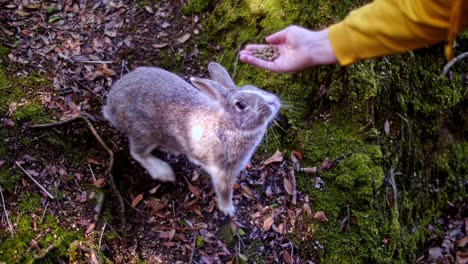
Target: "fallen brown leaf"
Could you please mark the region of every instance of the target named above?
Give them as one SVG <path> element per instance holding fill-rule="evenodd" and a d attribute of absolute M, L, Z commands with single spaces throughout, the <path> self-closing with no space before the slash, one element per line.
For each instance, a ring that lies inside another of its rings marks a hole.
<path fill-rule="evenodd" d="M 94 229 L 95 227 L 95 223 L 91 223 L 88 227 L 85 232 L 87 234 L 91 233 Z"/>
<path fill-rule="evenodd" d="M 293 193 L 293 190 L 292 183 L 290 182 L 288 178 L 284 177 L 284 187 L 286 192 L 290 195 L 294 194 Z"/>
<path fill-rule="evenodd" d="M 253 199 L 251 200 L 255 199 L 254 194 L 253 196 L 253 192 L 249 187 L 245 186 L 241 186 L 242 190 L 242 195 L 246 197 L 246 198 Z"/>
<path fill-rule="evenodd" d="M 100 178 L 98 179 L 95 181 L 94 181 L 93 185 L 97 187 L 99 187 L 103 186 L 104 182 L 105 184 L 106 179 L 104 178 Z"/>
<path fill-rule="evenodd" d="M 193 185 L 189 183 L 188 186 L 189 190 L 197 197 L 200 197 L 201 192 L 200 189 L 195 186 L 193 186 Z"/>
<path fill-rule="evenodd" d="M 312 212 L 310 207 L 308 203 L 304 203 L 303 207 L 309 217 L 312 217 Z"/>
<path fill-rule="evenodd" d="M 144 204 L 151 209 L 151 214 L 155 214 L 157 213 L 166 207 L 163 203 L 153 200 L 146 200 L 145 199 Z"/>
<path fill-rule="evenodd" d="M 384 131 L 387 136 L 391 135 L 390 134 L 390 125 L 388 120 L 385 120 L 384 125 Z"/>
<path fill-rule="evenodd" d="M 138 195 L 133 199 L 133 200 L 131 205 L 134 209 L 138 203 L 143 199 L 143 193 L 142 193 Z"/>
<path fill-rule="evenodd" d="M 274 222 L 274 220 L 273 216 L 271 216 L 267 217 L 264 221 L 263 226 L 264 231 L 268 231 L 270 229 Z"/>
<path fill-rule="evenodd" d="M 191 36 L 189 33 L 184 34 L 182 37 L 181 36 L 178 40 L 178 42 L 181 44 L 186 42 Z"/>
<path fill-rule="evenodd" d="M 314 215 L 314 219 L 315 219 L 321 222 L 328 222 L 328 220 L 324 212 L 322 211 L 317 211 Z"/>
<path fill-rule="evenodd" d="M 159 49 L 163 48 L 169 45 L 168 43 L 158 43 L 150 45 L 154 48 Z"/>
<path fill-rule="evenodd" d="M 272 163 L 278 162 L 282 162 L 284 159 L 283 155 L 278 149 L 274 154 L 262 163 L 264 165 L 268 165 Z"/>
<path fill-rule="evenodd" d="M 285 262 L 289 264 L 292 264 L 293 262 L 293 260 L 290 254 L 287 250 L 285 250 L 282 255 Z"/>
<path fill-rule="evenodd" d="M 292 155 L 294 155 L 300 162 L 303 158 L 303 154 L 301 152 L 294 150 L 292 151 Z"/>

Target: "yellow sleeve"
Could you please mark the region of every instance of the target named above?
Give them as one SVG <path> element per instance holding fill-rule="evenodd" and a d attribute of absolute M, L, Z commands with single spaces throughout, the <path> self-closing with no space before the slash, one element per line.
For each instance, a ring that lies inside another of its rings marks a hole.
<path fill-rule="evenodd" d="M 454 0 L 377 0 L 373 2 L 353 11 L 341 22 L 329 27 L 329 36 L 332 47 L 338 60 L 341 65 L 347 65 L 360 60 L 388 54 L 402 52 L 436 43 L 447 38 L 450 25 L 451 8 Z"/>

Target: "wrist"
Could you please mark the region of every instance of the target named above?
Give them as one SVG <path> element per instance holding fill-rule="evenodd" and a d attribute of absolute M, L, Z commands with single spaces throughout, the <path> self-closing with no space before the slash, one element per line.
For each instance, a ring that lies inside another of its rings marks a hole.
<path fill-rule="evenodd" d="M 331 44 L 328 31 L 328 28 L 323 30 L 315 32 L 311 32 L 312 39 L 308 42 L 310 43 L 309 48 L 309 52 L 310 56 L 309 61 L 311 62 L 312 66 L 321 65 L 334 64 L 338 62 L 337 58 Z"/>

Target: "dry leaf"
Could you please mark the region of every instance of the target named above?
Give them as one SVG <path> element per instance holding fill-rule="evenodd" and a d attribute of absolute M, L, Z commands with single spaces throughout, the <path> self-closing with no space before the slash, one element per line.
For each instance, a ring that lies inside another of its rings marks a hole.
<path fill-rule="evenodd" d="M 159 49 L 166 47 L 167 45 L 168 47 L 168 43 L 158 43 L 150 45 L 154 48 Z"/>
<path fill-rule="evenodd" d="M 251 200 L 255 199 L 254 194 L 253 196 L 253 192 L 249 187 L 245 186 L 241 186 L 242 190 L 242 195 L 246 197 L 246 198 L 253 199 Z"/>
<path fill-rule="evenodd" d="M 278 149 L 272 156 L 263 162 L 263 165 L 268 165 L 272 163 L 278 162 L 282 162 L 284 159 L 283 155 Z"/>
<path fill-rule="evenodd" d="M 293 260 L 289 252 L 285 250 L 282 255 L 284 259 L 285 262 L 289 264 L 292 264 L 293 262 Z"/>
<path fill-rule="evenodd" d="M 263 227 L 264 231 L 268 231 L 270 229 L 274 222 L 274 220 L 273 216 L 270 216 L 264 220 Z"/>
<path fill-rule="evenodd" d="M 310 217 L 312 216 L 312 212 L 310 207 L 308 203 L 304 203 L 303 207 L 309 217 Z"/>
<path fill-rule="evenodd" d="M 154 14 L 154 12 L 152 8 L 153 7 L 148 6 L 144 6 L 145 9 L 148 13 L 153 14 Z"/>
<path fill-rule="evenodd" d="M 235 232 L 236 232 L 237 228 L 237 224 L 233 221 L 230 221 L 230 226 L 232 231 Z"/>
<path fill-rule="evenodd" d="M 303 154 L 301 152 L 294 150 L 292 151 L 292 155 L 294 155 L 300 162 L 303 158 Z"/>
<path fill-rule="evenodd" d="M 23 17 L 29 16 L 32 14 L 30 13 L 25 11 L 19 10 L 14 11 L 20 16 Z"/>
<path fill-rule="evenodd" d="M 328 222 L 328 220 L 324 212 L 322 211 L 317 211 L 314 215 L 314 219 L 315 219 L 321 222 Z"/>
<path fill-rule="evenodd" d="M 106 179 L 104 178 L 100 178 L 98 179 L 95 181 L 94 181 L 93 185 L 97 187 L 99 187 L 103 186 L 104 182 L 105 184 Z"/>
<path fill-rule="evenodd" d="M 456 244 L 457 248 L 464 248 L 468 243 L 468 236 L 466 236 L 456 241 Z"/>
<path fill-rule="evenodd" d="M 143 199 L 143 193 L 138 195 L 133 199 L 133 200 L 131 205 L 134 209 L 138 203 Z"/>
<path fill-rule="evenodd" d="M 87 234 L 91 233 L 94 229 L 95 227 L 95 223 L 91 223 L 88 227 L 85 232 Z"/>
<path fill-rule="evenodd" d="M 238 257 L 244 261 L 245 262 L 249 261 L 248 260 L 248 257 L 245 255 L 241 253 L 238 253 Z"/>
<path fill-rule="evenodd" d="M 155 214 L 157 213 L 166 207 L 163 203 L 153 200 L 147 200 L 143 202 L 148 207 L 152 209 L 151 214 Z"/>
<path fill-rule="evenodd" d="M 177 230 L 173 229 L 169 231 L 168 236 L 169 240 L 172 240 L 173 239 L 176 232 L 176 231 Z"/>
<path fill-rule="evenodd" d="M 384 124 L 384 131 L 387 136 L 389 136 L 390 132 L 390 125 L 388 120 L 386 120 Z"/>
<path fill-rule="evenodd" d="M 91 158 L 87 158 L 86 161 L 91 164 L 100 165 L 101 165 L 101 162 L 100 162 L 96 160 Z"/>
<path fill-rule="evenodd" d="M 293 193 L 293 189 L 292 184 L 289 180 L 288 178 L 284 177 L 284 188 L 286 192 L 290 195 L 294 194 Z"/>
<path fill-rule="evenodd" d="M 162 245 L 166 247 L 172 247 L 176 244 L 174 242 L 166 241 L 168 242 L 163 242 Z"/>
<path fill-rule="evenodd" d="M 201 193 L 200 189 L 195 186 L 193 186 L 193 185 L 189 183 L 188 186 L 189 190 L 197 197 L 200 197 L 200 193 Z"/>
<path fill-rule="evenodd" d="M 185 34 L 181 37 L 178 39 L 178 41 L 180 44 L 184 43 L 189 39 L 191 35 L 188 33 Z"/>

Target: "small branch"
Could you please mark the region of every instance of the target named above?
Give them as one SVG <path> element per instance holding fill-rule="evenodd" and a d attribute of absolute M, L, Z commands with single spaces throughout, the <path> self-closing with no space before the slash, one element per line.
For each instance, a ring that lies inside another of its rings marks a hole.
<path fill-rule="evenodd" d="M 114 161 L 114 152 L 110 149 L 97 132 L 93 125 L 86 116 L 85 112 L 75 117 L 65 120 L 57 122 L 44 124 L 38 124 L 30 126 L 32 128 L 47 128 L 51 127 L 60 126 L 74 121 L 79 119 L 83 120 L 87 124 L 89 129 L 99 143 L 107 152 L 109 156 L 108 174 L 111 186 L 117 197 L 119 204 L 122 216 L 126 215 L 125 214 L 125 206 L 124 201 L 116 185 L 113 177 L 112 172 Z"/>
<path fill-rule="evenodd" d="M 53 123 L 39 124 L 32 125 L 29 127 L 34 128 L 47 128 L 51 127 L 60 126 L 65 124 L 70 123 L 76 120 L 81 118 L 81 116 L 79 115 L 74 117 L 73 117 L 69 119 L 64 120 L 55 122 Z"/>
<path fill-rule="evenodd" d="M 90 60 L 77 60 L 72 62 L 78 63 L 82 63 L 97 64 L 111 64 L 115 62 L 113 61 L 102 61 L 96 60 L 98 61 Z"/>
<path fill-rule="evenodd" d="M 468 57 L 468 52 L 464 52 L 456 57 L 450 61 L 444 66 L 443 71 L 440 77 L 444 77 L 448 72 L 453 65 L 463 59 L 467 57 Z"/>
<path fill-rule="evenodd" d="M 12 224 L 9 218 L 4 199 L 3 192 L 0 184 L 0 195 L 2 200 L 2 204 L 6 218 L 7 222 L 9 226 L 10 231 L 13 237 L 14 231 L 14 229 Z"/>
<path fill-rule="evenodd" d="M 90 164 L 88 164 L 89 169 L 91 173 L 93 180 L 96 181 L 96 178 L 94 173 Z"/>
<path fill-rule="evenodd" d="M 104 234 L 107 223 L 108 222 L 105 222 L 103 227 L 102 230 L 99 241 L 98 248 L 99 252 L 101 250 L 101 246 L 103 235 Z"/>
<path fill-rule="evenodd" d="M 44 211 L 44 212 L 41 218 L 40 223 L 42 223 L 44 218 L 46 214 L 49 203 L 48 201 L 47 201 Z"/>
<path fill-rule="evenodd" d="M 196 246 L 196 242 L 198 237 L 198 232 L 196 232 L 196 234 L 194 236 L 194 240 L 192 244 L 192 250 L 189 261 L 189 264 L 192 264 L 193 262 L 194 255 Z"/>
<path fill-rule="evenodd" d="M 295 205 L 297 204 L 297 191 L 296 180 L 295 173 L 293 168 L 292 167 L 289 171 L 289 175 L 291 179 L 292 189 L 292 204 Z"/>
<path fill-rule="evenodd" d="M 19 161 L 15 161 L 16 165 L 33 181 L 36 185 L 37 186 L 44 192 L 52 199 L 55 199 L 55 197 L 51 194 L 38 182 L 17 162 Z"/>

